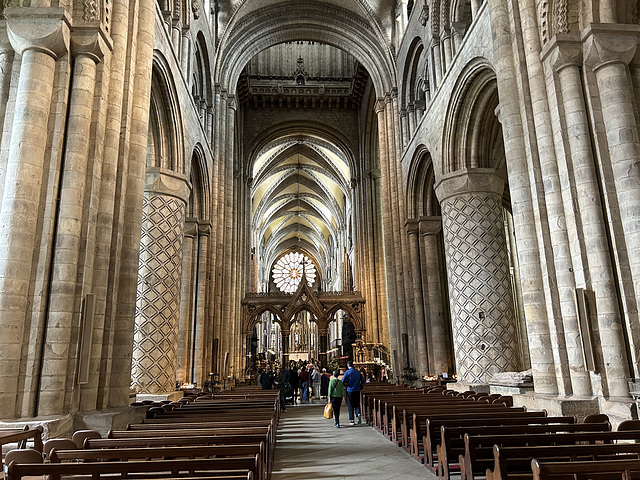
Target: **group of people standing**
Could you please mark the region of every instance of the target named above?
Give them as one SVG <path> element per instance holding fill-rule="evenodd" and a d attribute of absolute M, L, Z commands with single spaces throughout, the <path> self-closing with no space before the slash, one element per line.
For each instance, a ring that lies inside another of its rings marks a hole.
<path fill-rule="evenodd" d="M 257 382 L 264 389 L 280 389 L 281 410 L 286 413 L 286 397 L 290 395 L 296 405 L 299 391 L 301 403 L 309 403 L 310 396 L 317 398 L 328 398 L 332 405 L 334 414 L 334 427 L 340 428 L 339 418 L 342 401 L 346 398 L 350 425 L 360 424 L 362 422 L 360 408 L 360 393 L 365 383 L 365 379 L 361 372 L 355 368 L 350 360 L 347 364 L 348 369 L 341 380 L 339 376 L 339 371 L 334 371 L 332 378 L 323 367 L 322 373 L 312 364 L 303 364 L 298 372 L 298 366 L 293 362 L 288 370 L 277 367 L 274 372 L 269 364 L 258 375 Z"/>
<path fill-rule="evenodd" d="M 318 368 L 310 363 L 308 364 L 304 363 L 299 366 L 296 363 L 292 362 L 288 370 L 276 366 L 275 373 L 268 363 L 264 370 L 260 370 L 257 377 L 257 384 L 264 389 L 279 389 L 281 393 L 281 409 L 286 412 L 286 397 L 292 397 L 293 404 L 296 404 L 300 398 L 301 403 L 307 403 L 314 398 L 328 398 L 328 391 L 330 376 L 323 367 L 321 373 Z"/>

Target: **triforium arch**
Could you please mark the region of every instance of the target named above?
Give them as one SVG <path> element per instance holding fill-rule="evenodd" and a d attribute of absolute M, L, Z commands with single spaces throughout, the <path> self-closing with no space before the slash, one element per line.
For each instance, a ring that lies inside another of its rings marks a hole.
<path fill-rule="evenodd" d="M 470 384 L 487 382 L 496 373 L 520 369 L 523 362 L 510 268 L 512 262 L 505 232 L 505 214 L 504 210 L 506 179 L 501 129 L 496 117 L 498 95 L 495 74 L 484 59 L 476 58 L 465 67 L 452 95 L 443 133 L 443 171 L 437 181 L 436 192 L 441 205 L 454 346 L 457 372 L 463 382 Z"/>

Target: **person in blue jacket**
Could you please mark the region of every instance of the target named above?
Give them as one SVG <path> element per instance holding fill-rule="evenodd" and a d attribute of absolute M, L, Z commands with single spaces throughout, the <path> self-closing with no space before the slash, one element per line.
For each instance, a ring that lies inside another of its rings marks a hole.
<path fill-rule="evenodd" d="M 355 425 L 354 418 L 357 417 L 358 424 L 362 424 L 360 408 L 360 392 L 366 382 L 360 371 L 354 368 L 352 360 L 347 363 L 348 368 L 343 377 L 343 382 L 347 390 L 348 410 L 350 425 Z"/>

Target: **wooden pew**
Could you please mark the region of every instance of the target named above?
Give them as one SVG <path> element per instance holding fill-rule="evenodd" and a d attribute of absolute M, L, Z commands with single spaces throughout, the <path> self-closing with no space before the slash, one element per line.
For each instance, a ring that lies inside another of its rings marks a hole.
<path fill-rule="evenodd" d="M 247 471 L 252 473 L 251 479 L 256 479 L 258 470 L 258 455 L 252 456 L 240 456 L 223 458 L 168 460 L 129 461 L 115 462 L 79 462 L 28 464 L 18 464 L 12 461 L 8 466 L 8 480 L 19 480 L 26 476 L 33 476 L 48 475 L 49 480 L 61 480 L 62 476 L 72 475 L 76 476 L 81 475 L 89 476 L 93 480 L 113 478 L 113 474 L 118 474 L 125 478 L 132 473 L 145 474 L 144 478 L 190 478 L 200 476 L 214 476 L 216 472 L 220 472 L 224 475 L 228 475 L 229 471 L 235 471 L 234 476 L 238 473 L 245 476 Z"/>
<path fill-rule="evenodd" d="M 42 452 L 43 447 L 42 436 L 43 430 L 42 426 L 39 425 L 34 428 L 30 428 L 26 425 L 24 428 L 6 429 L 0 429 L 0 452 L 3 445 L 14 443 L 23 444 L 18 448 L 24 448 L 24 445 L 28 440 L 33 439 L 34 445 L 34 449 Z M 0 465 L 1 467 L 1 460 Z"/>
<path fill-rule="evenodd" d="M 275 442 L 275 433 L 271 426 L 263 426 L 247 427 L 243 426 L 228 428 L 172 428 L 168 424 L 166 429 L 158 430 L 113 430 L 109 431 L 107 437 L 110 439 L 134 438 L 173 437 L 208 436 L 219 436 L 224 435 L 228 436 L 255 435 L 261 435 L 266 447 L 267 467 L 267 473 L 271 472 L 274 460 Z"/>
<path fill-rule="evenodd" d="M 540 419 L 533 419 L 519 423 L 512 421 L 508 424 L 500 421 L 500 425 L 470 426 L 457 426 L 453 427 L 442 425 L 440 431 L 440 444 L 436 447 L 437 457 L 437 470 L 440 476 L 448 479 L 451 469 L 462 469 L 465 457 L 465 434 L 472 436 L 491 435 L 497 432 L 501 435 L 523 435 L 541 433 L 551 434 L 583 432 L 608 432 L 612 429 L 610 423 L 575 423 L 575 417 L 545 417 Z M 475 468 L 483 472 L 487 468 L 479 465 Z M 479 452 L 474 452 L 477 460 Z M 569 419 L 563 423 L 562 419 Z M 487 451 L 488 455 L 492 453 Z"/>
<path fill-rule="evenodd" d="M 627 444 L 563 445 L 511 447 L 501 447 L 495 444 L 493 449 L 494 457 L 494 464 L 492 469 L 487 469 L 486 474 L 487 480 L 504 480 L 516 478 L 520 480 L 533 477 L 531 462 L 535 457 L 540 462 L 563 462 L 609 460 L 640 460 L 640 444 L 625 443 Z"/>
<path fill-rule="evenodd" d="M 471 480 L 485 476 L 486 470 L 492 468 L 494 464 L 493 448 L 495 444 L 501 447 L 538 446 L 553 445 L 573 445 L 583 443 L 612 443 L 620 441 L 640 441 L 640 430 L 629 430 L 627 431 L 604 431 L 600 432 L 594 431 L 569 432 L 559 433 L 530 433 L 524 434 L 508 432 L 490 435 L 476 435 L 464 434 L 465 450 L 464 457 L 459 457 L 459 462 L 461 469 L 461 480 Z"/>
<path fill-rule="evenodd" d="M 421 407 L 419 408 L 414 407 L 404 408 L 399 420 L 394 420 L 394 424 L 399 421 L 400 425 L 399 430 L 403 448 L 410 452 L 415 449 L 409 444 L 415 439 L 418 443 L 426 434 L 426 422 L 428 418 L 446 418 L 446 415 L 455 415 L 456 417 L 464 417 L 476 415 L 484 417 L 493 416 L 501 417 L 514 416 L 519 416 L 542 417 L 546 416 L 546 412 L 527 412 L 524 408 L 516 407 L 506 407 L 503 405 L 497 405 L 479 404 L 474 402 L 472 403 L 455 403 L 448 405 L 442 405 L 436 408 Z M 418 446 L 416 442 L 416 454 L 419 450 Z"/>
<path fill-rule="evenodd" d="M 532 464 L 533 480 L 554 480 L 584 478 L 589 474 L 589 478 L 620 478 L 627 479 L 638 478 L 640 475 L 640 460 L 616 460 L 594 461 L 556 462 L 540 462 L 536 459 L 532 459 Z"/>
<path fill-rule="evenodd" d="M 423 422 L 420 417 L 415 416 L 410 430 L 410 443 L 411 453 L 414 458 L 420 461 L 420 439 L 422 439 L 423 462 L 428 469 L 435 471 L 435 457 L 437 453 L 437 446 L 440 440 L 440 429 L 441 425 L 454 426 L 470 426 L 516 424 L 525 424 L 532 421 L 539 422 L 546 416 L 546 412 L 524 412 L 520 410 L 508 409 L 506 408 L 500 411 L 492 412 L 476 412 L 472 411 L 433 415 L 429 415 Z"/>
<path fill-rule="evenodd" d="M 258 455 L 258 471 L 255 479 L 266 479 L 266 455 L 264 442 L 250 444 L 232 444 L 205 446 L 173 446 L 126 448 L 111 448 L 99 449 L 63 450 L 53 449 L 50 455 L 51 462 L 58 463 L 65 461 L 115 461 L 153 459 L 176 459 L 185 458 L 189 459 L 219 457 Z"/>

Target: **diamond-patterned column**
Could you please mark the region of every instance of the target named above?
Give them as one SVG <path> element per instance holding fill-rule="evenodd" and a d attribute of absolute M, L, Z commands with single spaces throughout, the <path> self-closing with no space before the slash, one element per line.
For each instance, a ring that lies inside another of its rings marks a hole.
<path fill-rule="evenodd" d="M 175 391 L 177 364 L 177 342 L 181 284 L 183 246 L 187 184 L 173 175 L 155 174 L 147 170 L 147 187 L 143 201 L 143 213 L 137 293 L 132 366 L 132 387 L 137 393 L 162 394 Z M 155 182 L 152 186 L 153 190 L 149 190 L 149 180 Z"/>
<path fill-rule="evenodd" d="M 518 370 L 519 364 L 512 295 L 502 209 L 503 180 L 490 170 L 473 169 L 456 172 L 447 176 L 440 181 L 436 190 L 442 209 L 447 269 L 448 274 L 454 346 L 458 376 L 461 381 L 472 384 L 487 383 L 493 373 Z"/>

